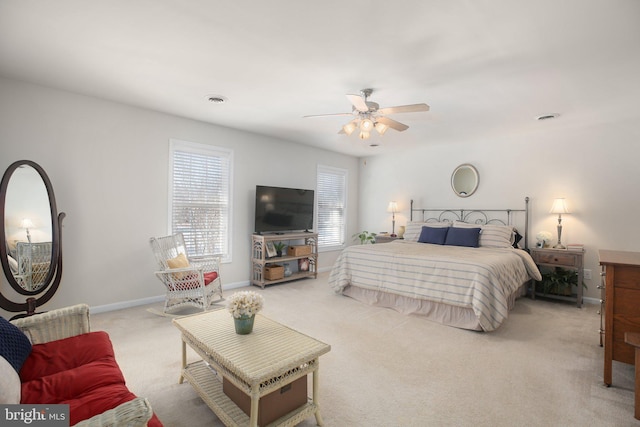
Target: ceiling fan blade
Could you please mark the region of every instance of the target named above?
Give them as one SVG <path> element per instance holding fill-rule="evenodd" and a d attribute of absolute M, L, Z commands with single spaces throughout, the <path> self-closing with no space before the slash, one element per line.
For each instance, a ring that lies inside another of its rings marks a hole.
<path fill-rule="evenodd" d="M 378 110 L 378 113 L 383 114 L 394 114 L 403 113 L 418 112 L 422 112 L 429 111 L 430 107 L 424 103 L 416 104 L 399 106 L 382 108 Z"/>
<path fill-rule="evenodd" d="M 381 123 L 397 131 L 404 131 L 410 127 L 406 125 L 396 121 L 387 117 L 377 117 L 376 120 Z"/>
<path fill-rule="evenodd" d="M 347 94 L 346 96 L 347 98 L 355 108 L 357 110 L 361 112 L 368 112 L 369 108 L 366 103 L 364 99 L 359 95 Z"/>
<path fill-rule="evenodd" d="M 353 116 L 353 113 L 335 113 L 333 114 L 326 114 L 312 115 L 308 115 L 302 117 L 304 118 L 313 118 L 322 117 L 341 116 Z"/>

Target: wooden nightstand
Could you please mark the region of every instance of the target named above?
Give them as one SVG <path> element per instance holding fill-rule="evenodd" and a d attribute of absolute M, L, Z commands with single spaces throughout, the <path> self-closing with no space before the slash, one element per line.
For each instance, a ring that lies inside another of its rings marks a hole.
<path fill-rule="evenodd" d="M 564 296 L 544 294 L 544 297 L 558 299 L 568 301 L 576 301 L 577 308 L 581 308 L 583 297 L 583 288 L 584 272 L 583 268 L 584 256 L 584 250 L 577 251 L 562 249 L 540 248 L 531 249 L 531 255 L 534 261 L 538 266 L 557 267 L 577 271 L 578 277 L 577 296 Z M 532 291 L 532 298 L 535 298 L 535 282 Z"/>
<path fill-rule="evenodd" d="M 401 238 L 397 237 L 398 236 L 393 237 L 390 235 L 377 235 L 375 238 L 375 243 L 379 244 L 380 243 L 387 243 Z"/>

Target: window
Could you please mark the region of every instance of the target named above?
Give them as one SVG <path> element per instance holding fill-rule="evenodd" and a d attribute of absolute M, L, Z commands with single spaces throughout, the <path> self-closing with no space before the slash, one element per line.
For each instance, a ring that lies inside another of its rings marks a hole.
<path fill-rule="evenodd" d="M 233 151 L 209 145 L 170 140 L 169 227 L 172 233 L 183 233 L 189 256 L 220 256 L 223 262 L 231 262 L 231 208 Z"/>
<path fill-rule="evenodd" d="M 318 244 L 320 248 L 325 248 L 339 246 L 343 246 L 345 242 L 346 222 L 346 206 L 347 170 L 319 165 L 317 171 L 317 230 L 319 235 Z"/>

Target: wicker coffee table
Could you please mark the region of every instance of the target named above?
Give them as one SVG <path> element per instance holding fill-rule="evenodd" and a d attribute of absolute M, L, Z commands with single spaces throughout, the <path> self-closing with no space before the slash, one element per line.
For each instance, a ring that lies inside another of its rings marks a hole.
<path fill-rule="evenodd" d="M 253 333 L 246 335 L 236 335 L 233 320 L 227 310 L 218 310 L 172 320 L 182 335 L 182 357 L 183 367 L 180 380 L 187 379 L 202 399 L 226 426 L 257 426 L 259 398 L 312 372 L 313 389 L 311 398 L 307 398 L 307 403 L 276 420 L 273 425 L 292 426 L 314 414 L 318 425 L 323 425 L 318 403 L 318 379 L 319 357 L 330 351 L 330 346 L 261 315 L 256 315 Z M 250 396 L 251 401 L 250 418 L 223 392 L 222 377 Z M 187 365 L 186 349 L 187 344 L 203 359 Z"/>

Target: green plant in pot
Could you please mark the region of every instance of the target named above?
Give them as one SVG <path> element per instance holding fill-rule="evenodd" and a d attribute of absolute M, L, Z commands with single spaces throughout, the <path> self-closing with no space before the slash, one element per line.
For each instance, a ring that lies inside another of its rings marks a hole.
<path fill-rule="evenodd" d="M 545 294 L 570 296 L 572 293 L 572 287 L 578 285 L 578 275 L 576 271 L 563 269 L 559 267 L 557 267 L 549 271 L 542 272 L 542 281 L 537 282 L 537 290 Z M 582 285 L 585 289 L 587 288 L 586 284 L 583 281 Z"/>
<path fill-rule="evenodd" d="M 277 242 L 279 243 L 274 243 L 274 247 L 276 250 L 277 256 L 280 257 L 282 256 L 282 252 L 283 250 L 286 246 L 286 244 L 282 242 Z"/>
<path fill-rule="evenodd" d="M 354 234 L 352 237 L 354 241 L 358 241 L 361 243 L 359 244 L 375 243 L 375 238 L 377 234 L 375 233 L 370 232 L 366 231 L 362 231 L 362 232 Z"/>

